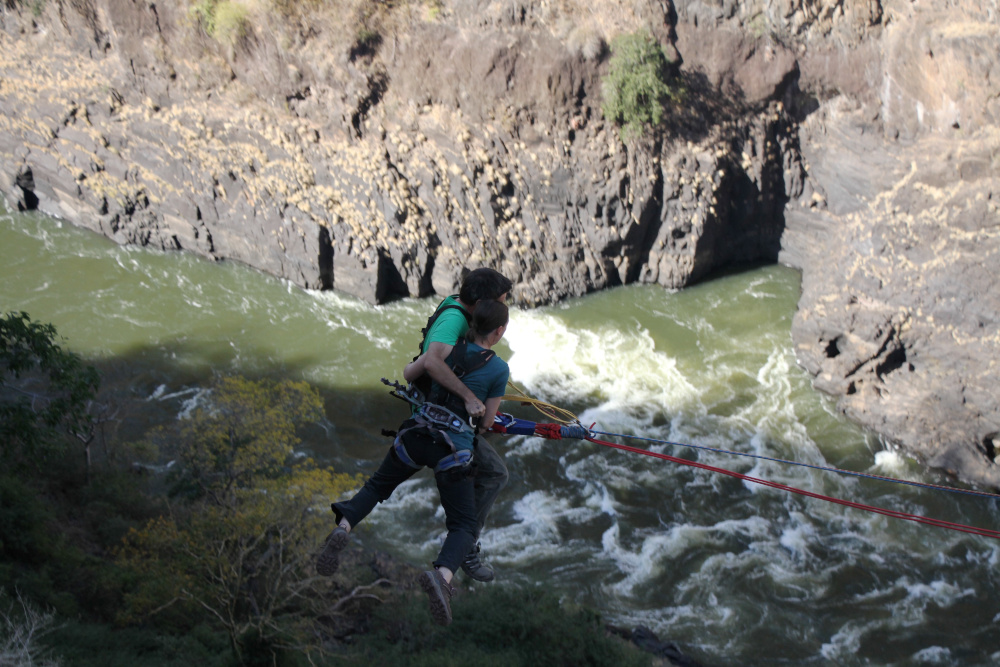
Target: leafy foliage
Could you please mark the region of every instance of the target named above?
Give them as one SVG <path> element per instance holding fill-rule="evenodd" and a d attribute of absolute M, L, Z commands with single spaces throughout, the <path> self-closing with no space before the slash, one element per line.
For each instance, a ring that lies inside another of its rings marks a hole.
<path fill-rule="evenodd" d="M 154 627 L 137 627 L 121 628 L 74 619 L 62 622 L 49 636 L 64 664 L 76 667 L 192 667 L 233 667 L 232 653 L 225 634 L 211 629 L 205 624 L 195 625 L 190 631 L 176 635 L 156 633 Z"/>
<path fill-rule="evenodd" d="M 26 312 L 9 312 L 0 319 L 0 439 L 4 444 L 0 457 L 9 465 L 15 466 L 51 453 L 58 436 L 68 434 L 85 441 L 92 433 L 96 419 L 87 411 L 99 385 L 99 376 L 93 366 L 84 366 L 78 356 L 64 350 L 56 343 L 57 333 L 53 325 L 33 322 Z"/>
<path fill-rule="evenodd" d="M 214 29 L 213 36 L 222 43 L 230 46 L 234 45 L 249 34 L 251 28 L 249 18 L 249 13 L 246 7 L 236 2 L 224 1 L 216 4 L 214 19 Z"/>
<path fill-rule="evenodd" d="M 360 484 L 361 479 L 315 467 L 310 460 L 295 462 L 292 458 L 296 424 L 322 415 L 319 393 L 304 383 L 247 380 L 243 378 L 219 378 L 212 391 L 211 401 L 175 426 L 158 432 L 157 439 L 172 443 L 183 468 L 180 478 L 195 491 L 190 503 L 131 532 L 119 554 L 119 564 L 138 574 L 118 620 L 128 623 L 164 613 L 173 614 L 177 623 L 206 612 L 228 633 L 234 651 L 242 662 L 252 647 L 267 647 L 272 653 L 313 648 L 317 620 L 330 611 L 331 581 L 312 574 L 315 552 L 330 527 L 329 500 Z"/>
<path fill-rule="evenodd" d="M 250 29 L 249 12 L 244 5 L 228 0 L 202 0 L 190 7 L 189 14 L 202 29 L 209 35 L 225 45 L 232 46 L 248 34 Z"/>
<path fill-rule="evenodd" d="M 49 533 L 46 526 L 52 518 L 46 507 L 36 500 L 37 491 L 15 476 L 0 476 L 0 557 L 25 562 L 42 558 L 52 549 L 55 541 Z"/>
<path fill-rule="evenodd" d="M 253 381 L 238 377 L 221 377 L 216 380 L 207 404 L 197 407 L 188 418 L 156 430 L 150 438 L 152 444 L 168 454 L 175 456 L 182 465 L 179 487 L 192 486 L 197 494 L 209 496 L 214 505 L 231 506 L 238 501 L 237 492 L 241 489 L 253 488 L 258 481 L 275 478 L 285 471 L 294 446 L 299 442 L 296 432 L 297 424 L 322 418 L 322 402 L 317 392 L 304 382 Z"/>
<path fill-rule="evenodd" d="M 16 2 L 7 1 L 7 7 L 11 9 L 18 5 L 30 9 L 30 10 L 35 18 L 41 17 L 44 11 L 45 5 L 45 0 L 16 0 Z"/>
<path fill-rule="evenodd" d="M 632 137 L 640 135 L 647 126 L 655 128 L 663 122 L 665 105 L 670 101 L 680 101 L 681 95 L 680 90 L 671 85 L 670 64 L 661 47 L 648 32 L 642 31 L 636 33 L 619 35 L 612 41 L 609 73 L 603 81 L 603 95 L 602 110 L 605 117 L 621 127 L 623 136 Z"/>

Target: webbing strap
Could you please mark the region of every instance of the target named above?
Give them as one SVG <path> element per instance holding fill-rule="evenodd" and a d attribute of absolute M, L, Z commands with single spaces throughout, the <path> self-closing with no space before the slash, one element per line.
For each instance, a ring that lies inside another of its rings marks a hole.
<path fill-rule="evenodd" d="M 408 466 L 415 469 L 421 469 L 423 466 L 416 464 L 409 455 L 402 442 L 400 437 L 402 433 L 412 429 L 406 429 L 399 434 L 393 442 L 393 446 L 397 455 L 402 462 Z"/>
<path fill-rule="evenodd" d="M 438 462 L 434 467 L 434 472 L 436 473 L 448 470 L 457 467 L 468 465 L 473 460 L 473 454 L 472 450 L 463 449 L 457 450 L 441 459 Z"/>
<path fill-rule="evenodd" d="M 418 470 L 423 467 L 415 462 L 408 453 L 402 441 L 403 435 L 412 430 L 421 429 L 426 431 L 434 437 L 439 437 L 451 448 L 451 453 L 440 459 L 433 467 L 435 473 L 470 464 L 473 458 L 473 451 L 465 449 L 457 449 L 446 430 L 439 428 L 436 423 L 424 418 L 423 414 L 417 414 L 412 419 L 413 425 L 400 430 L 393 441 L 394 450 L 401 461 L 408 466 Z"/>

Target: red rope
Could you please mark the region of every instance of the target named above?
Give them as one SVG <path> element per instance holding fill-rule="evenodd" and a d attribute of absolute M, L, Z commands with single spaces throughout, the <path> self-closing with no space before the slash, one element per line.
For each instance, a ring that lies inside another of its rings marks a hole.
<path fill-rule="evenodd" d="M 757 478 L 701 463 L 625 445 L 617 444 L 593 438 L 587 438 L 590 442 L 630 452 L 658 458 L 668 461 L 727 475 L 745 481 L 751 482 L 801 495 L 887 516 L 972 534 L 1000 539 L 1000 532 L 916 515 L 845 500 L 792 487 L 787 485 Z"/>

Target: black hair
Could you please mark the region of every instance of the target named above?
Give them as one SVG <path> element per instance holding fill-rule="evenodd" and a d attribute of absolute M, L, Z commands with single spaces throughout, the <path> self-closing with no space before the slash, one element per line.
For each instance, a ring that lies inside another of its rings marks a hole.
<path fill-rule="evenodd" d="M 473 313 L 473 320 L 470 326 L 470 332 L 474 337 L 483 338 L 501 326 L 506 325 L 509 320 L 509 309 L 504 303 L 493 300 L 480 300 L 475 307 Z"/>
<path fill-rule="evenodd" d="M 496 300 L 501 298 L 512 290 L 514 283 L 496 270 L 488 268 L 478 268 L 467 274 L 463 279 L 459 294 L 460 300 L 465 303 L 472 305 L 481 300 Z"/>

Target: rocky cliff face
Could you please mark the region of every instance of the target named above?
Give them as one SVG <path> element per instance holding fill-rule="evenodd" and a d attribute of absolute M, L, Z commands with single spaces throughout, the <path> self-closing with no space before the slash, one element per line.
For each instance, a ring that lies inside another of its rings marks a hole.
<path fill-rule="evenodd" d="M 596 25 L 572 26 L 577 16 L 535 3 L 456 2 L 431 13 L 435 3 L 355 3 L 344 18 L 315 13 L 288 16 L 280 26 L 259 20 L 232 44 L 218 44 L 199 31 L 183 8 L 100 0 L 92 3 L 48 3 L 37 22 L 21 4 L 4 13 L 4 102 L 7 112 L 2 135 L 7 194 L 20 204 L 76 221 L 123 242 L 193 250 L 213 257 L 239 260 L 304 286 L 340 289 L 373 302 L 454 291 L 467 267 L 491 264 L 516 280 L 518 301 L 532 306 L 639 279 L 678 288 L 734 261 L 776 261 L 785 203 L 802 181 L 790 118 L 777 103 L 718 110 L 710 107 L 711 87 L 691 88 L 691 107 L 676 114 L 676 131 L 627 145 L 601 117 L 599 88 L 608 50 Z M 650 25 L 668 40 L 669 16 L 657 2 L 623 13 L 618 30 Z"/>
<path fill-rule="evenodd" d="M 241 261 L 306 287 L 335 288 L 375 302 L 454 291 L 465 268 L 489 264 L 515 279 L 518 302 L 531 306 L 637 280 L 678 289 L 733 263 L 781 260 L 803 270 L 803 297 L 793 331 L 801 361 L 852 417 L 968 480 L 997 485 L 992 439 L 1000 428 L 1000 409 L 989 397 L 997 375 L 996 289 L 987 266 L 997 249 L 998 100 L 996 3 L 853 0 L 710 1 L 454 0 L 338 3 L 336 13 L 311 4 L 240 5 L 206 34 L 204 12 L 223 3 L 164 6 L 120 0 L 4 0 L 0 25 L 0 187 L 12 204 L 61 216 L 125 243 L 140 243 Z M 647 28 L 673 58 L 687 95 L 659 133 L 628 143 L 601 117 L 601 89 L 612 36 Z"/>
<path fill-rule="evenodd" d="M 867 84 L 832 96 L 797 126 L 804 160 L 809 166 L 808 199 L 787 208 L 781 260 L 803 269 L 803 294 L 792 329 L 800 363 L 816 376 L 815 386 L 838 397 L 845 414 L 906 448 L 932 466 L 980 484 L 1000 487 L 1000 472 L 995 462 L 1000 413 L 995 391 L 1000 347 L 996 324 L 1000 295 L 1000 284 L 992 268 L 1000 254 L 1000 54 L 996 47 L 1000 33 L 997 3 L 883 3 L 877 56 L 851 67 Z M 803 78 L 819 79 L 816 61 L 803 61 Z"/>

